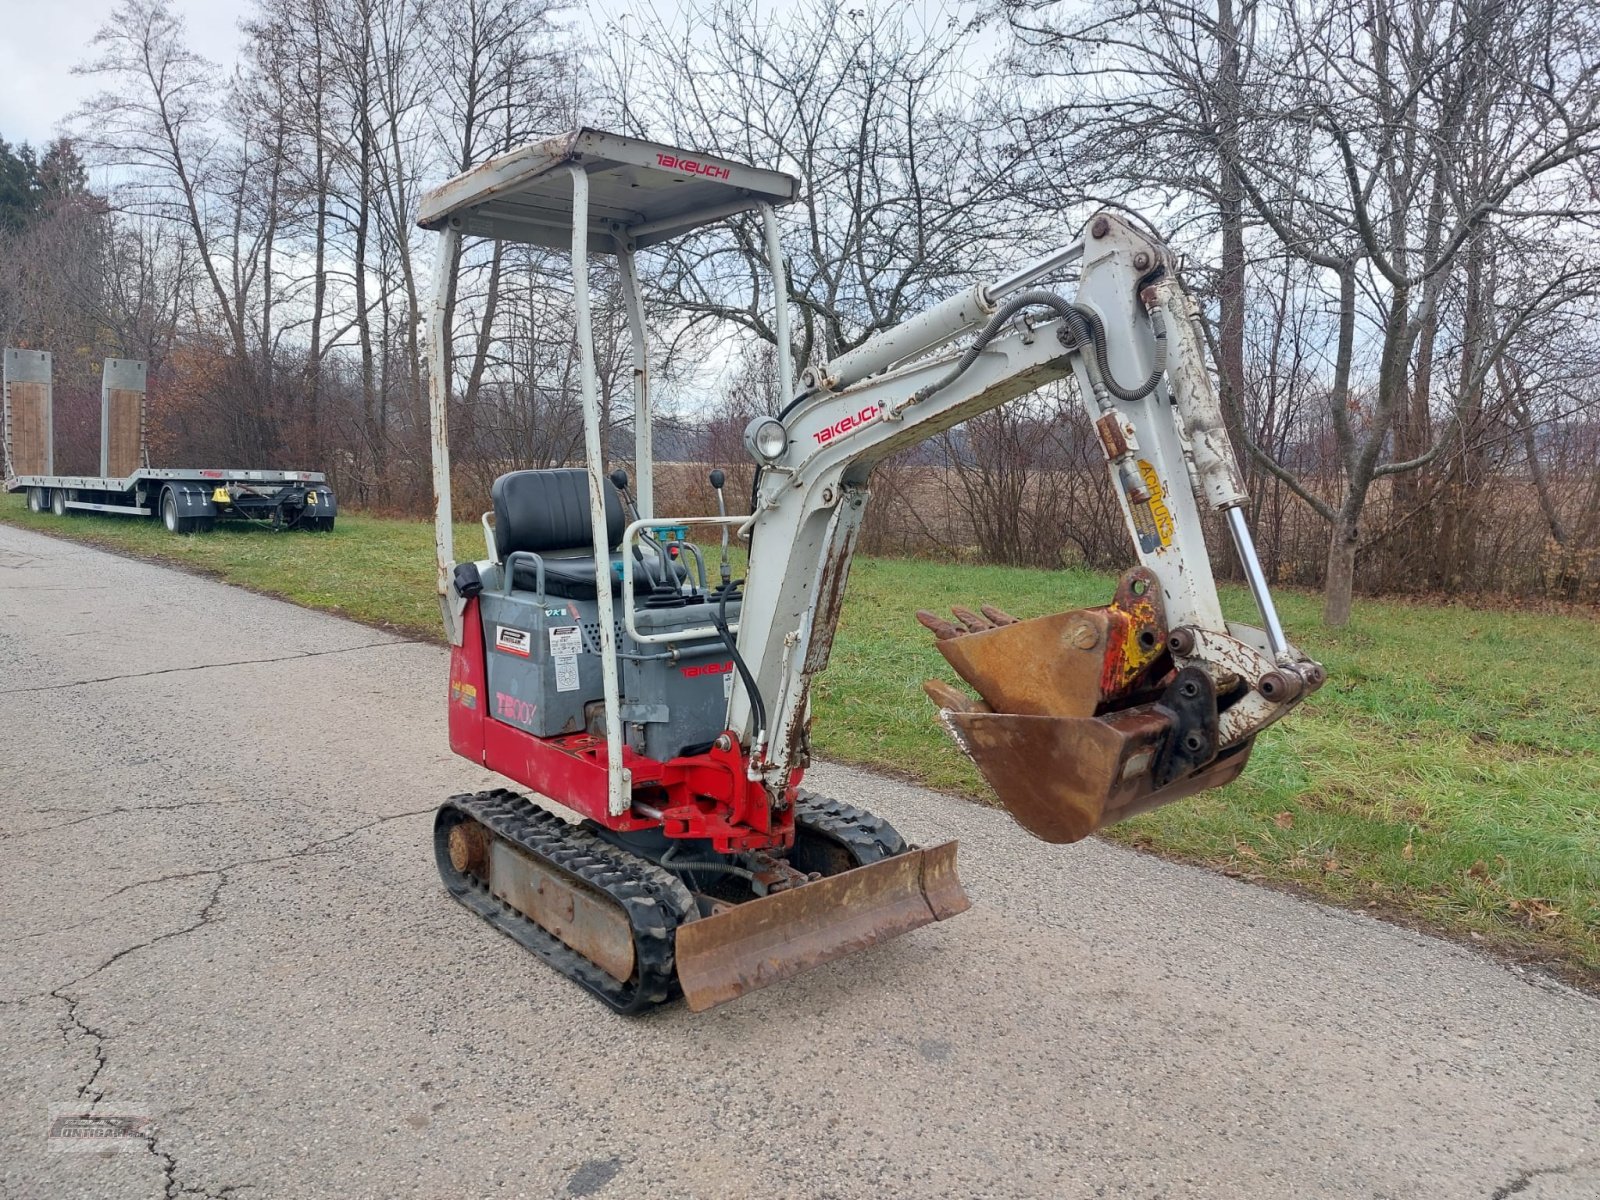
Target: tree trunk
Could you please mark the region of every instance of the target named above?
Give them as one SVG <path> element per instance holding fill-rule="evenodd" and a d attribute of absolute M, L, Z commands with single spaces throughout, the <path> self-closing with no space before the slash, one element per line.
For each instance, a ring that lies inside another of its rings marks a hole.
<path fill-rule="evenodd" d="M 1342 627 L 1349 622 L 1352 608 L 1357 548 L 1359 533 L 1355 517 L 1346 504 L 1340 510 L 1331 527 L 1325 581 L 1323 623 L 1330 627 Z"/>

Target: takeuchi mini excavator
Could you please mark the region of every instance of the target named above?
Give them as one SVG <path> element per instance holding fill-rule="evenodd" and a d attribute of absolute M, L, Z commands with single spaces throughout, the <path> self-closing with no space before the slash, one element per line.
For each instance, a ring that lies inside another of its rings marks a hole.
<path fill-rule="evenodd" d="M 774 210 L 798 198 L 796 178 L 703 153 L 585 129 L 491 159 L 426 195 L 418 222 L 439 235 L 429 351 L 439 597 L 452 648 L 448 697 L 451 749 L 516 785 L 448 799 L 436 815 L 436 859 L 447 889 L 462 903 L 619 1011 L 637 1012 L 682 996 L 698 1011 L 968 908 L 952 843 L 916 848 L 873 813 L 805 790 L 813 684 L 827 666 L 875 465 L 887 456 L 1068 375 L 1097 427 L 1137 558 L 1108 605 L 1020 621 L 993 606 L 917 615 L 972 694 L 942 680 L 925 685 L 940 720 L 1022 827 L 1048 842 L 1074 842 L 1107 824 L 1236 779 L 1258 734 L 1322 683 L 1324 672 L 1285 639 L 1243 516 L 1245 497 L 1204 358 L 1194 309 L 1163 244 L 1110 211 L 1094 216 L 1080 237 L 1033 265 L 950 297 L 835 359 L 792 370 L 783 255 Z M 743 441 L 758 468 L 749 515 L 728 515 L 720 471 L 709 474 L 721 516 L 694 518 L 656 515 L 645 325 L 635 255 L 711 223 L 749 215 L 763 223 L 772 305 L 781 411 L 751 421 Z M 451 381 L 446 299 L 465 236 L 570 249 L 586 455 L 582 468 L 510 471 L 491 490 L 483 559 L 457 563 L 453 544 L 446 402 Z M 636 479 L 604 462 L 588 266 L 592 254 L 613 255 L 632 337 Z M 1203 537 L 1201 505 L 1222 514 L 1262 617 L 1260 629 L 1223 619 Z M 729 538 L 747 544 L 745 579 L 731 577 Z M 577 814 L 576 824 L 527 798 L 524 789 Z M 1040 285 L 1075 271 L 1071 297 Z"/>

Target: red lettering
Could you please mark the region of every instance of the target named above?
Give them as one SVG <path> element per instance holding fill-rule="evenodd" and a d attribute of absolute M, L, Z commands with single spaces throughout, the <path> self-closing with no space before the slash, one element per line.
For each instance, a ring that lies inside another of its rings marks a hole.
<path fill-rule="evenodd" d="M 657 152 L 658 165 L 666 169 L 709 178 L 727 180 L 730 176 L 730 169 L 712 163 L 678 157 L 670 154 Z"/>
<path fill-rule="evenodd" d="M 879 410 L 875 404 L 862 409 L 859 413 L 846 417 L 832 425 L 816 432 L 813 436 L 819 445 L 825 445 L 832 440 L 875 419 Z"/>
<path fill-rule="evenodd" d="M 732 673 L 734 669 L 734 664 L 731 660 L 723 663 L 711 663 L 680 668 L 681 674 L 686 678 L 696 678 L 704 676 L 717 676 Z"/>
<path fill-rule="evenodd" d="M 515 722 L 528 723 L 532 721 L 536 710 L 536 705 L 506 693 L 496 691 L 495 696 L 495 705 L 499 715 Z"/>

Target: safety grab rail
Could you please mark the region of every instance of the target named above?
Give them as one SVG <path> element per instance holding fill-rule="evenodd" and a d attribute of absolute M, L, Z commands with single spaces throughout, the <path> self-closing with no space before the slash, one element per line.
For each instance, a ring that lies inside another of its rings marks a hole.
<path fill-rule="evenodd" d="M 639 630 L 634 620 L 635 594 L 633 571 L 625 568 L 622 573 L 622 599 L 625 629 L 635 641 L 642 644 L 660 644 L 719 637 L 722 631 L 710 624 L 661 633 L 644 633 Z M 743 516 L 641 519 L 630 524 L 623 533 L 620 550 L 624 565 L 630 561 L 633 543 L 644 530 L 695 526 L 736 527 L 747 519 Z M 730 621 L 729 631 L 736 633 L 739 627 L 737 622 Z"/>

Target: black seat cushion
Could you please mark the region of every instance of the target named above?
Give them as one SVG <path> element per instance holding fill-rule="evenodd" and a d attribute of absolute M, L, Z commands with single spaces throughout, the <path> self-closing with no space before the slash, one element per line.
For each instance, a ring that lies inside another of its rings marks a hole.
<path fill-rule="evenodd" d="M 582 469 L 515 470 L 498 478 L 490 489 L 495 518 L 494 535 L 500 561 L 519 551 L 545 554 L 554 551 L 593 549 L 588 473 Z M 616 489 L 608 483 L 602 486 L 606 505 L 607 547 L 618 547 L 625 525 L 623 509 Z M 594 595 L 591 573 L 590 596 Z"/>
<path fill-rule="evenodd" d="M 577 600 L 597 600 L 593 555 L 572 557 L 543 557 L 546 596 Z M 513 564 L 512 588 L 533 593 L 537 590 L 537 568 L 534 562 L 522 558 Z M 632 564 L 636 595 L 642 598 L 650 595 L 655 583 L 643 565 L 635 559 Z M 621 556 L 612 556 L 611 589 L 613 595 L 621 596 L 622 580 L 616 566 Z M 674 583 L 680 583 L 688 576 L 684 564 L 673 562 Z"/>
<path fill-rule="evenodd" d="M 545 589 L 547 596 L 577 600 L 593 600 L 597 598 L 595 579 L 595 562 L 592 554 L 574 557 L 543 558 Z M 518 590 L 533 592 L 537 590 L 537 569 L 535 563 L 524 559 L 513 564 L 512 587 Z M 621 580 L 613 565 L 611 572 L 612 593 L 620 596 Z M 636 567 L 635 582 L 647 591 L 650 586 Z"/>

